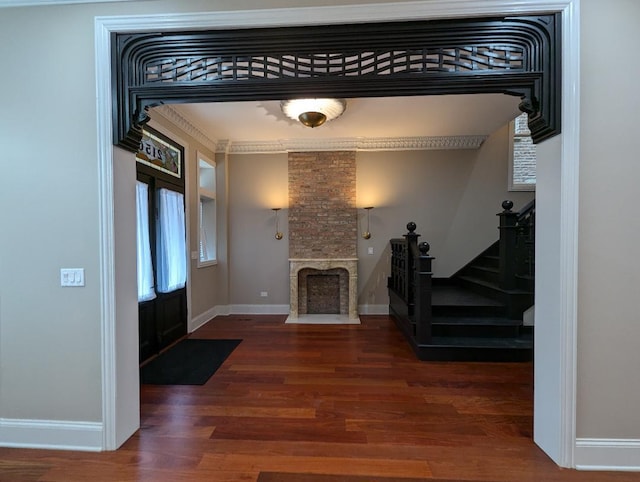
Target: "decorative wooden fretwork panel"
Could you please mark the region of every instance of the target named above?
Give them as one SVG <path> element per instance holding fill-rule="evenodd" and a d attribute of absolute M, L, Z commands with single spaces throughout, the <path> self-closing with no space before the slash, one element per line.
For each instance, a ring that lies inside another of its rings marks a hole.
<path fill-rule="evenodd" d="M 502 93 L 522 98 L 520 108 L 529 115 L 529 125 L 535 142 L 560 133 L 560 50 L 559 13 L 539 16 L 320 26 L 129 34 L 113 34 L 115 143 L 128 149 L 137 149 L 142 125 L 148 121 L 147 109 L 165 103 L 210 102 L 254 100 L 278 100 L 307 96 L 368 97 L 447 94 Z"/>
<path fill-rule="evenodd" d="M 168 82 L 201 82 L 230 80 L 235 81 L 254 79 L 274 79 L 291 78 L 302 79 L 316 77 L 387 75 L 406 73 L 425 74 L 431 72 L 439 72 L 524 71 L 524 51 L 523 47 L 494 46 L 490 45 L 455 48 L 441 48 L 414 50 L 373 51 L 354 54 L 332 53 L 305 55 L 290 54 L 275 56 L 179 57 L 168 59 L 154 59 L 144 64 L 145 83 Z"/>

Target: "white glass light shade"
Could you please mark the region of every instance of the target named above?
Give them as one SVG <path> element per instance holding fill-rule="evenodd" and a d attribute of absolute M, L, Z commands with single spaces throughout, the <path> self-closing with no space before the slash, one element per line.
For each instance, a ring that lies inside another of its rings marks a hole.
<path fill-rule="evenodd" d="M 294 99 L 281 101 L 281 108 L 284 114 L 294 120 L 299 121 L 310 127 L 316 127 L 326 121 L 330 121 L 342 115 L 346 108 L 346 102 L 342 99 L 320 98 L 318 99 Z M 317 113 L 322 114 L 325 118 L 321 122 L 314 124 L 309 124 L 300 118 L 306 113 Z"/>

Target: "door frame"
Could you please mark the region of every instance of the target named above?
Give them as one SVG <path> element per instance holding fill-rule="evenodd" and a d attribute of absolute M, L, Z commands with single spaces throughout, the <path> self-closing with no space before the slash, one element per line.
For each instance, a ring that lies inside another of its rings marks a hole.
<path fill-rule="evenodd" d="M 558 326 L 554 334 L 558 339 L 536 339 L 536 348 L 551 353 L 560 361 L 556 373 L 536 374 L 536 392 L 548 390 L 557 402 L 559 424 L 542 427 L 541 441 L 534 439 L 559 466 L 574 467 L 574 453 L 576 438 L 576 382 L 578 222 L 579 128 L 580 113 L 579 76 L 579 0 L 492 0 L 484 2 L 469 0 L 434 0 L 424 1 L 326 7 L 316 7 L 180 14 L 101 17 L 95 18 L 98 147 L 101 243 L 100 248 L 101 273 L 102 382 L 103 450 L 115 450 L 132 432 L 131 414 L 122 414 L 118 409 L 131 399 L 137 407 L 140 393 L 132 389 L 132 379 L 137 380 L 137 366 L 121 367 L 131 357 L 118 351 L 119 333 L 125 320 L 117 316 L 116 283 L 119 276 L 131 276 L 116 271 L 114 193 L 111 70 L 111 32 L 190 30 L 212 28 L 236 28 L 269 27 L 342 23 L 348 18 L 351 23 L 488 16 L 493 15 L 562 12 L 562 117 L 559 242 L 561 267 L 558 285 L 560 300 Z M 123 380 L 122 374 L 133 370 L 129 380 Z M 123 417 L 130 421 L 127 428 L 122 426 Z M 534 404 L 534 422 L 537 410 Z"/>

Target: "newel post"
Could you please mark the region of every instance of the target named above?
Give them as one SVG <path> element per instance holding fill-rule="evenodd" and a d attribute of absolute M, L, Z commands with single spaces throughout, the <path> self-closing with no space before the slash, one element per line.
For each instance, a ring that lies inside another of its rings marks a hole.
<path fill-rule="evenodd" d="M 517 227 L 518 213 L 511 210 L 513 206 L 513 202 L 509 200 L 505 200 L 502 204 L 503 212 L 496 214 L 500 217 L 499 232 L 500 230 L 499 247 L 499 285 L 501 289 L 509 290 L 515 288 L 516 284 L 516 258 L 517 236 Z"/>
<path fill-rule="evenodd" d="M 430 247 L 427 242 L 418 243 L 419 234 L 414 233 L 417 225 L 413 222 L 408 222 L 407 227 L 408 233 L 403 236 L 407 239 L 407 278 L 410 286 L 408 300 L 409 306 L 413 305 L 413 310 L 409 309 L 409 313 L 413 312 L 413 318 L 415 322 L 415 337 L 418 344 L 429 344 L 431 340 L 431 334 L 432 310 L 431 306 L 432 290 L 432 258 L 428 253 Z"/>
<path fill-rule="evenodd" d="M 434 258 L 428 254 L 430 246 L 427 242 L 421 242 L 418 246 L 418 250 L 419 254 L 416 260 L 415 272 L 415 306 L 416 328 L 416 336 L 418 344 L 430 344 L 432 335 L 432 261 Z"/>
<path fill-rule="evenodd" d="M 413 275 L 413 270 L 414 262 L 412 253 L 416 252 L 417 248 L 417 241 L 420 235 L 415 233 L 417 225 L 413 222 L 409 222 L 406 226 L 408 233 L 402 236 L 406 238 L 407 244 L 407 257 L 405 279 L 407 280 L 411 280 Z M 413 302 L 409 298 L 408 302 Z"/>

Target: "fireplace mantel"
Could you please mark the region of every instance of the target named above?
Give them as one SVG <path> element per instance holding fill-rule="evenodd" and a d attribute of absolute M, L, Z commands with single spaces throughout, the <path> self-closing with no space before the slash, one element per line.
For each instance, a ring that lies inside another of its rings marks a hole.
<path fill-rule="evenodd" d="M 357 258 L 289 258 L 290 270 L 290 309 L 289 318 L 293 319 L 297 319 L 299 314 L 299 300 L 298 277 L 299 271 L 306 268 L 321 270 L 326 270 L 338 268 L 345 269 L 348 273 L 349 277 L 348 296 L 348 318 L 351 320 L 358 320 L 357 303 Z"/>

